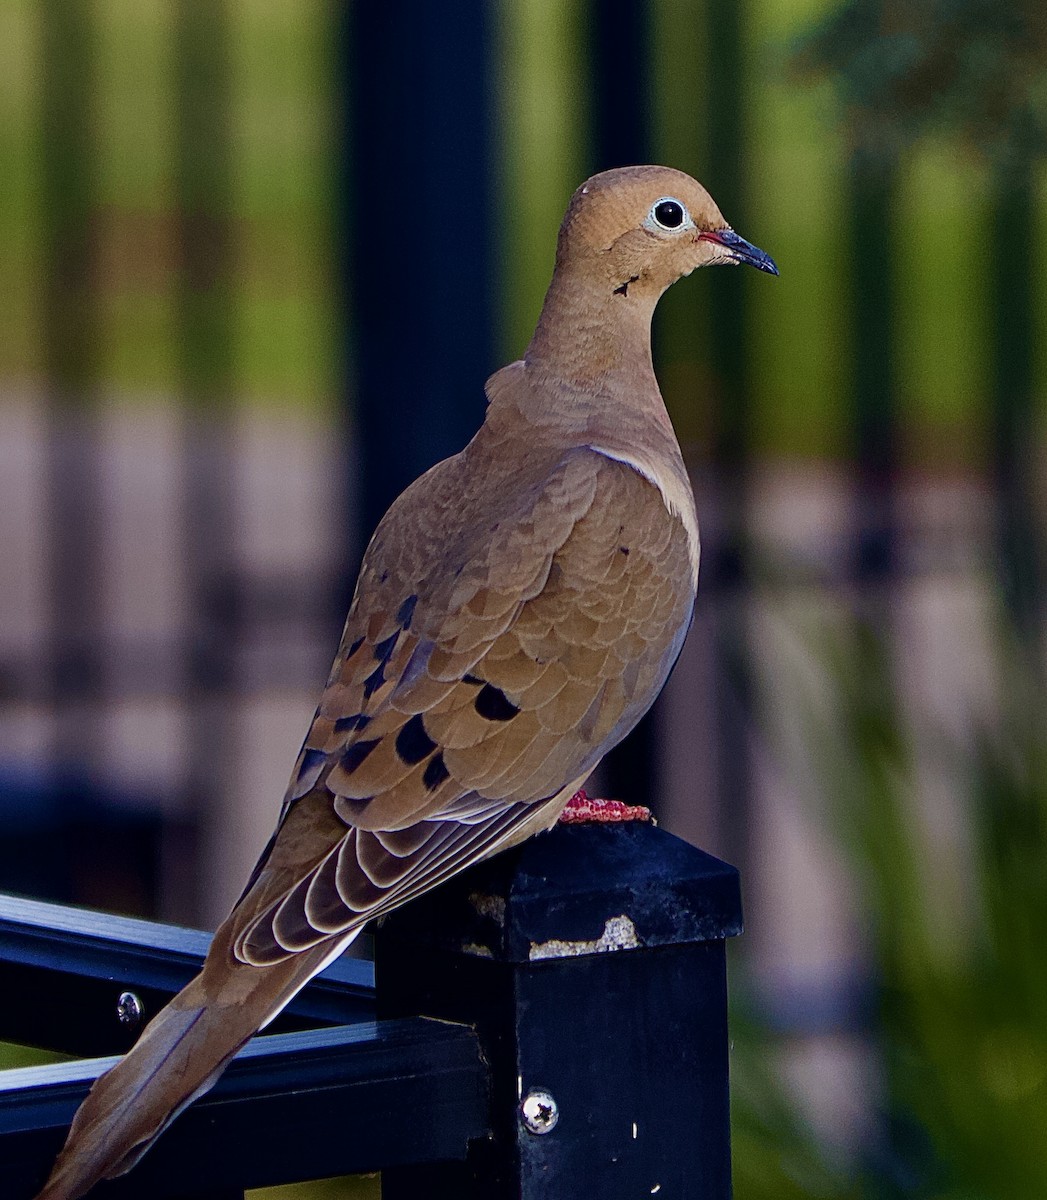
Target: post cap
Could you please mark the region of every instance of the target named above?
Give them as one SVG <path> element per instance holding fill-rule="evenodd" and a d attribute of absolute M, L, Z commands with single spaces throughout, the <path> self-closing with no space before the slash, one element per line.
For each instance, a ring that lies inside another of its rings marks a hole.
<path fill-rule="evenodd" d="M 381 936 L 440 946 L 449 951 L 510 962 L 519 962 L 721 939 L 741 933 L 742 919 L 739 876 L 736 869 L 651 823 L 561 825 L 466 871 L 383 920 Z"/>

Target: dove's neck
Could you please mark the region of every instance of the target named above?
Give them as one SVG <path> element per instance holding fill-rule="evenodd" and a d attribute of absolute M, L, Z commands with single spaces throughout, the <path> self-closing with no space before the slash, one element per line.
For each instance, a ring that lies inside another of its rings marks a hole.
<path fill-rule="evenodd" d="M 634 400 L 648 398 L 661 404 L 651 356 L 651 321 L 656 297 L 613 293 L 610 287 L 594 287 L 570 278 L 554 277 L 533 337 L 524 357 L 529 372 L 559 381 L 582 393 L 606 392 L 630 395 Z"/>
<path fill-rule="evenodd" d="M 651 320 L 658 295 L 633 289 L 625 296 L 587 282 L 554 276 L 535 333 L 521 363 L 516 365 L 527 379 L 511 389 L 513 404 L 533 426 L 550 430 L 559 442 L 598 445 L 621 453 L 636 448 L 683 463 L 676 438 L 657 384 L 651 355 Z"/>
<path fill-rule="evenodd" d="M 657 487 L 668 510 L 679 518 L 687 531 L 693 582 L 698 578 L 698 533 L 693 494 L 680 447 L 657 384 L 651 354 L 651 320 L 658 295 L 619 296 L 611 291 L 565 286 L 554 278 L 534 335 L 522 361 L 508 365 L 488 380 L 487 390 L 490 406 L 476 446 L 510 444 L 515 455 L 582 446 L 632 467 Z"/>
<path fill-rule="evenodd" d="M 669 510 L 681 518 L 691 543 L 692 569 L 697 573 L 698 541 L 693 495 L 677 439 L 658 387 L 651 358 L 650 324 L 657 296 L 599 294 L 599 290 L 565 286 L 554 279 L 535 333 L 523 359 L 494 374 L 486 386 L 490 404 L 477 445 L 510 443 L 514 453 L 541 453 L 541 446 L 557 453 L 570 446 L 585 447 L 629 465 L 657 486 Z"/>

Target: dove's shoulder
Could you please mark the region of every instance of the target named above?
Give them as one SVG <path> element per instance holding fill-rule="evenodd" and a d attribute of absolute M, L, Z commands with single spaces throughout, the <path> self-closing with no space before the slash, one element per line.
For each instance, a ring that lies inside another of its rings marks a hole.
<path fill-rule="evenodd" d="M 407 488 L 389 509 L 368 545 L 361 568 L 353 607 L 363 612 L 401 604 L 412 594 L 425 597 L 427 609 L 459 607 L 466 587 L 498 576 L 506 587 L 521 586 L 553 548 L 561 544 L 575 521 L 592 506 L 601 467 L 600 458 L 584 446 L 550 444 L 546 439 L 521 437 L 517 443 L 485 427 L 464 451 L 437 464 Z"/>

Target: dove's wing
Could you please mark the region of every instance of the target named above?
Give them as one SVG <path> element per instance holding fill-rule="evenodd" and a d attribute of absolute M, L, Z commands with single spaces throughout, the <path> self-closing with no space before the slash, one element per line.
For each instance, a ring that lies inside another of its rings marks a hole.
<path fill-rule="evenodd" d="M 659 690 L 681 646 L 693 603 L 686 530 L 666 509 L 657 488 L 628 466 L 581 447 L 556 461 L 540 485 L 488 496 L 489 517 L 470 539 L 434 499 L 450 489 L 429 484 L 428 522 L 405 521 L 415 537 L 400 532 L 395 508 L 372 546 L 335 666 L 296 767 L 280 831 L 234 916 L 234 952 L 244 963 L 270 964 L 336 936 L 434 886 L 451 873 L 553 822 L 569 796 L 606 752 L 635 724 Z M 426 554 L 439 559 L 435 586 L 426 587 L 421 566 Z"/>

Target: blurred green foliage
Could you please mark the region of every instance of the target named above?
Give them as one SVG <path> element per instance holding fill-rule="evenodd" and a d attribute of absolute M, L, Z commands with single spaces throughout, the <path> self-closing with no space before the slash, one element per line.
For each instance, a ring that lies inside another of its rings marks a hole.
<path fill-rule="evenodd" d="M 25 1046 L 14 1043 L 0 1042 L 0 1070 L 13 1069 L 23 1067 L 64 1061 L 68 1060 L 68 1056 L 53 1052 Z"/>
<path fill-rule="evenodd" d="M 90 133 L 91 242 L 98 313 L 100 390 L 131 395 L 178 394 L 176 291 L 180 267 L 176 225 L 176 49 L 174 8 L 160 0 L 105 0 L 85 7 L 86 42 L 58 47 L 63 61 L 46 61 L 40 7 L 29 0 L 0 0 L 0 277 L 0 378 L 30 380 L 41 371 L 41 307 L 43 252 L 42 169 L 49 147 L 42 134 L 44 89 L 62 86 L 67 66 L 85 72 L 90 91 L 78 101 Z M 231 0 L 226 6 L 231 24 L 228 132 L 231 190 L 222 220 L 228 223 L 235 259 L 232 314 L 236 399 L 315 410 L 331 402 L 342 366 L 335 266 L 332 177 L 335 161 L 332 31 L 336 8 L 327 0 L 274 5 L 261 0 Z"/>
<path fill-rule="evenodd" d="M 850 136 L 854 144 L 895 155 L 928 132 L 958 134 L 999 167 L 1022 168 L 1047 152 L 1047 8 L 1038 0 L 848 0 L 831 10 L 802 41 L 797 58 L 798 67 L 831 72 L 841 86 Z"/>
<path fill-rule="evenodd" d="M 735 1156 L 738 1200 L 805 1196 L 871 1200 L 1005 1200 L 1042 1195 L 1047 1166 L 1047 752 L 1041 732 L 1047 689 L 1029 666 L 1032 657 L 1009 640 L 999 713 L 958 745 L 943 735 L 933 750 L 951 762 L 952 819 L 931 821 L 932 799 L 923 798 L 916 746 L 892 683 L 892 667 L 881 636 L 861 626 L 817 643 L 831 648 L 821 660 L 824 672 L 813 686 L 808 722 L 822 774 L 824 810 L 855 885 L 861 932 L 877 998 L 868 1029 L 879 1053 L 879 1091 L 868 1098 L 878 1112 L 876 1139 L 848 1163 L 819 1143 L 781 1078 L 781 1041 L 742 1011 L 734 1025 Z"/>

